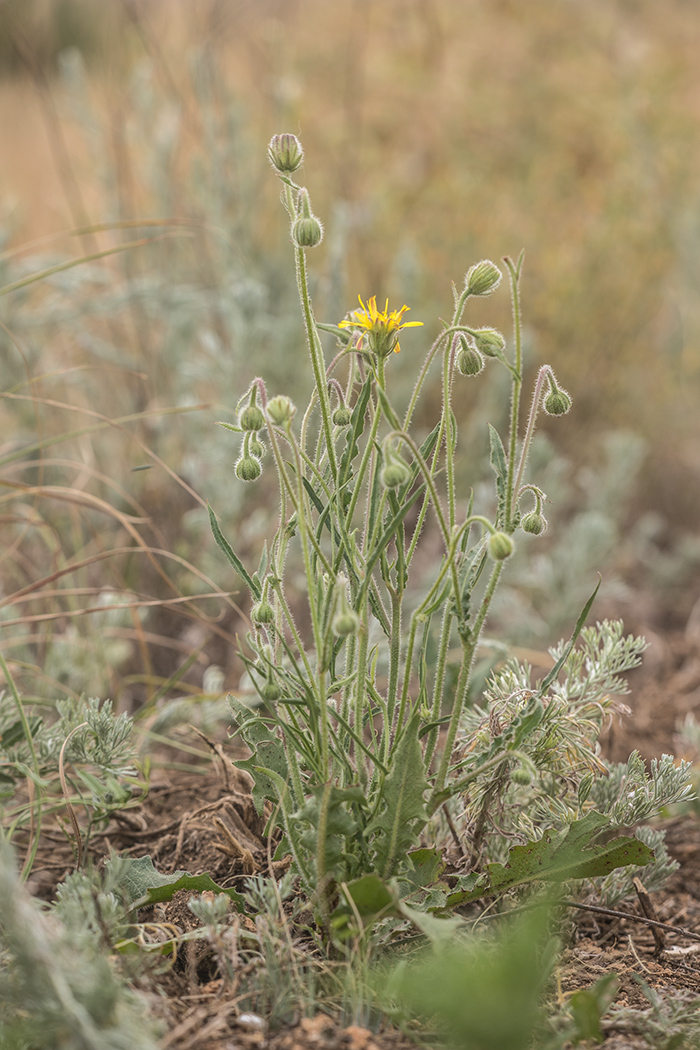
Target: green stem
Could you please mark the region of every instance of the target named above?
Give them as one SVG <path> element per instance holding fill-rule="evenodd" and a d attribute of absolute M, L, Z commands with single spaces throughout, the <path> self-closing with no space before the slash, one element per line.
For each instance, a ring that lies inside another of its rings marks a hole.
<path fill-rule="evenodd" d="M 4 657 L 0 651 L 0 668 L 3 672 L 8 687 L 15 703 L 31 758 L 37 792 L 36 816 L 37 820 L 37 828 L 23 866 L 21 877 L 22 881 L 26 880 L 32 868 L 38 847 L 42 813 L 42 794 L 40 768 L 31 730 L 22 701 L 11 673 Z"/>
<path fill-rule="evenodd" d="M 431 799 L 443 791 L 468 690 L 473 662 L 481 632 L 504 565 L 503 560 L 494 564 L 481 605 L 479 613 L 471 632 L 470 640 L 464 644 L 463 656 L 456 694 L 441 761 L 439 766 Z"/>
<path fill-rule="evenodd" d="M 337 481 L 337 465 L 332 436 L 331 414 L 323 350 L 313 314 L 309 292 L 304 248 L 297 247 L 295 253 L 297 282 L 304 318 L 316 389 L 321 411 L 328 458 L 333 479 Z M 291 217 L 295 214 L 295 210 L 291 186 L 287 185 L 285 190 L 287 201 L 287 209 Z"/>
<path fill-rule="evenodd" d="M 441 713 L 447 657 L 452 626 L 453 614 L 448 603 L 446 603 L 443 614 L 442 626 L 434 679 L 433 703 L 431 713 L 431 721 L 437 721 Z M 424 763 L 426 770 L 430 767 L 437 743 L 440 730 L 436 727 L 429 732 L 426 748 Z"/>
<path fill-rule="evenodd" d="M 517 452 L 520 402 L 522 386 L 522 329 L 519 294 L 519 280 L 523 257 L 522 252 L 516 265 L 509 258 L 505 259 L 509 274 L 511 285 L 515 346 L 515 369 L 513 373 L 509 443 L 504 519 L 502 526 L 505 532 L 509 533 L 513 531 L 513 525 L 515 464 Z"/>

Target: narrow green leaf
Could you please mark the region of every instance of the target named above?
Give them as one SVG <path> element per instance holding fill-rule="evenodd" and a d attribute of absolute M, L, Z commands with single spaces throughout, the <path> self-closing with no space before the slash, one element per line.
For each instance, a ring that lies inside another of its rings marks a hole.
<path fill-rule="evenodd" d="M 496 475 L 499 478 L 505 479 L 507 475 L 507 464 L 505 450 L 499 434 L 491 424 L 488 423 L 490 443 L 490 461 Z"/>
<path fill-rule="evenodd" d="M 572 635 L 570 640 L 561 656 L 554 666 L 540 684 L 538 694 L 540 697 L 544 695 L 551 684 L 556 678 L 566 662 L 574 646 L 585 623 L 602 582 L 602 577 L 601 577 L 583 609 L 577 621 Z"/>
<path fill-rule="evenodd" d="M 235 553 L 233 549 L 222 533 L 216 517 L 210 505 L 207 504 L 211 529 L 218 547 L 222 551 L 233 568 L 241 577 L 245 582 L 251 591 L 254 598 L 259 599 L 262 593 L 261 585 L 254 580 L 250 575 L 241 561 Z"/>
<path fill-rule="evenodd" d="M 353 459 L 358 455 L 358 441 L 364 429 L 366 413 L 372 385 L 372 378 L 368 377 L 361 390 L 352 413 L 350 426 L 347 433 L 346 447 L 341 458 L 338 480 L 338 488 L 342 489 L 352 475 L 351 469 Z"/>
<path fill-rule="evenodd" d="M 381 809 L 367 828 L 367 836 L 374 835 L 373 845 L 376 855 L 375 866 L 383 878 L 389 878 L 393 873 L 399 861 L 416 842 L 417 833 L 424 825 L 427 819 L 424 795 L 429 786 L 425 774 L 422 751 L 418 736 L 420 724 L 419 712 L 416 708 L 407 723 L 391 758 L 390 770 L 381 786 Z"/>

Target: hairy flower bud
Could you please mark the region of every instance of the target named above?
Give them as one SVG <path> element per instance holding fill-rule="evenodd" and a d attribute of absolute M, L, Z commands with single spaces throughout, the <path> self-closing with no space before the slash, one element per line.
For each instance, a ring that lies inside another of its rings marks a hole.
<path fill-rule="evenodd" d="M 352 610 L 348 608 L 346 611 L 337 613 L 334 617 L 332 623 L 332 629 L 335 635 L 339 637 L 345 637 L 357 633 L 360 623 L 358 615 Z"/>
<path fill-rule="evenodd" d="M 280 426 L 287 422 L 291 421 L 296 411 L 296 408 L 291 400 L 287 397 L 283 395 L 278 395 L 270 400 L 267 405 L 267 415 L 271 422 Z"/>
<path fill-rule="evenodd" d="M 506 342 L 504 336 L 494 328 L 488 327 L 473 331 L 473 338 L 477 348 L 483 355 L 493 358 L 499 356 L 505 348 Z"/>
<path fill-rule="evenodd" d="M 278 701 L 282 695 L 282 691 L 279 685 L 274 680 L 268 680 L 260 691 L 263 700 L 267 703 L 274 703 Z"/>
<path fill-rule="evenodd" d="M 465 283 L 465 288 L 470 295 L 477 296 L 487 295 L 494 291 L 500 283 L 502 278 L 501 272 L 495 264 L 488 260 L 483 260 L 472 266 L 466 274 Z"/>
<path fill-rule="evenodd" d="M 543 514 L 536 511 L 532 511 L 524 516 L 521 521 L 521 528 L 527 533 L 538 536 L 544 533 L 548 526 L 547 520 Z"/>
<path fill-rule="evenodd" d="M 349 604 L 347 596 L 347 578 L 341 574 L 337 579 L 335 586 L 336 598 L 336 610 L 331 625 L 334 634 L 339 637 L 344 637 L 357 633 L 360 625 L 359 617 Z"/>
<path fill-rule="evenodd" d="M 550 415 L 562 415 L 568 413 L 572 405 L 572 400 L 569 394 L 561 388 L 559 388 L 548 393 L 543 400 L 543 407 L 545 412 Z"/>
<path fill-rule="evenodd" d="M 485 367 L 485 362 L 480 352 L 474 347 L 469 344 L 463 335 L 460 335 L 459 342 L 461 348 L 458 353 L 456 359 L 456 365 L 459 372 L 465 376 L 474 376 L 479 374 Z"/>
<path fill-rule="evenodd" d="M 256 434 L 251 433 L 248 445 L 248 450 L 251 455 L 260 460 L 264 457 L 266 449 L 264 443 L 258 438 Z"/>
<path fill-rule="evenodd" d="M 238 478 L 243 481 L 254 481 L 259 477 L 262 471 L 262 467 L 260 461 L 255 457 L 249 454 L 245 454 L 240 457 L 235 466 L 235 471 Z"/>
<path fill-rule="evenodd" d="M 523 765 L 520 765 L 512 770 L 510 774 L 510 779 L 513 784 L 521 786 L 528 786 L 532 781 L 532 772 Z"/>
<path fill-rule="evenodd" d="M 273 136 L 268 147 L 268 156 L 273 166 L 282 173 L 292 173 L 303 163 L 303 150 L 299 140 L 294 134 L 284 133 Z"/>
<path fill-rule="evenodd" d="M 512 555 L 515 549 L 513 541 L 506 533 L 500 531 L 490 535 L 488 543 L 488 549 L 490 557 L 496 561 L 503 561 Z"/>
<path fill-rule="evenodd" d="M 312 213 L 308 191 L 303 187 L 299 192 L 297 203 L 297 217 L 292 226 L 292 239 L 297 246 L 303 248 L 316 247 L 323 239 L 323 227 L 319 219 Z"/>
<path fill-rule="evenodd" d="M 255 432 L 261 430 L 265 425 L 265 419 L 262 411 L 257 404 L 248 404 L 239 412 L 239 423 L 243 431 Z"/>
<path fill-rule="evenodd" d="M 350 425 L 352 420 L 352 415 L 350 410 L 345 403 L 337 406 L 332 415 L 332 421 L 334 425 L 341 427 L 345 427 Z"/>
<path fill-rule="evenodd" d="M 254 622 L 260 624 L 268 624 L 274 622 L 274 611 L 271 604 L 264 598 L 254 606 L 251 612 L 251 617 Z"/>
<path fill-rule="evenodd" d="M 411 473 L 410 469 L 403 459 L 387 443 L 384 447 L 384 464 L 380 474 L 380 482 L 387 488 L 395 488 L 408 482 L 411 477 Z"/>

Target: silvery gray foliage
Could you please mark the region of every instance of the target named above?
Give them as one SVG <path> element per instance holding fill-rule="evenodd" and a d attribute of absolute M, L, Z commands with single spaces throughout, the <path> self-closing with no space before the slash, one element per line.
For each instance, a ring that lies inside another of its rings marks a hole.
<path fill-rule="evenodd" d="M 144 1000 L 128 989 L 110 962 L 95 929 L 81 922 L 67 928 L 54 914 L 46 915 L 30 897 L 20 882 L 11 848 L 4 842 L 0 841 L 0 1018 L 0 1045 L 6 1050 L 54 1050 L 59 1046 L 64 1050 L 156 1050 L 156 1031 L 146 1012 Z M 76 916 L 72 906 L 63 916 Z"/>
<path fill-rule="evenodd" d="M 589 799 L 599 811 L 609 816 L 616 826 L 633 826 L 657 814 L 664 808 L 675 803 L 689 801 L 693 793 L 693 786 L 689 781 L 691 765 L 688 761 L 680 760 L 677 765 L 673 756 L 664 753 L 660 759 L 651 759 L 649 773 L 639 753 L 634 751 L 626 762 L 609 766 L 607 779 L 597 778 L 592 784 Z"/>
<path fill-rule="evenodd" d="M 541 720 L 518 747 L 533 763 L 534 774 L 523 784 L 505 768 L 481 780 L 465 800 L 465 817 L 473 828 L 486 817 L 483 839 L 488 842 L 488 856 L 503 857 L 512 842 L 539 836 L 544 827 L 564 827 L 590 808 L 609 816 L 611 827 L 634 827 L 675 803 L 689 800 L 693 790 L 689 780 L 690 764 L 666 755 L 651 761 L 649 772 L 637 751 L 623 764 L 611 765 L 602 758 L 598 738 L 606 717 L 626 710 L 617 698 L 629 691 L 623 674 L 638 665 L 646 645 L 643 638 L 624 635 L 622 621 L 604 621 L 583 630 L 557 681 L 552 683 L 543 699 L 545 711 Z M 506 732 L 531 705 L 538 686 L 529 665 L 512 659 L 487 682 L 483 705 L 466 710 L 463 720 L 464 741 L 478 748 L 488 749 L 495 734 Z M 657 861 L 645 871 L 653 887 L 662 882 L 673 869 L 664 847 L 657 850 Z M 639 827 L 637 836 L 653 848 L 663 841 L 663 834 Z M 616 882 L 611 875 L 610 892 L 627 892 L 632 883 L 621 874 Z M 565 641 L 549 650 L 555 661 L 565 653 Z"/>

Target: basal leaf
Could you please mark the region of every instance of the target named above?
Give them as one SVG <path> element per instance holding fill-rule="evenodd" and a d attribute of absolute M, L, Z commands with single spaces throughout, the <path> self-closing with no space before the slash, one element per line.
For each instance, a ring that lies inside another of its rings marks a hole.
<path fill-rule="evenodd" d="M 593 810 L 561 831 L 547 830 L 540 840 L 512 847 L 506 864 L 488 864 L 486 872 L 478 877 L 472 889 L 462 889 L 448 898 L 448 905 L 453 906 L 501 892 L 513 887 L 537 881 L 557 882 L 606 875 L 616 868 L 631 865 L 645 865 L 655 858 L 653 851 L 636 838 L 620 837 L 603 844 L 592 844 L 602 831 L 611 827 L 609 818 Z"/>
<path fill-rule="evenodd" d="M 425 825 L 427 815 L 424 798 L 428 785 L 424 769 L 422 752 L 419 740 L 420 718 L 417 708 L 407 723 L 391 760 L 389 773 L 383 780 L 381 790 L 381 809 L 367 829 L 367 836 L 374 835 L 375 869 L 384 878 L 389 878 L 394 872 L 399 860 L 415 844 L 418 831 Z"/>
<path fill-rule="evenodd" d="M 208 874 L 194 876 L 185 871 L 181 870 L 166 875 L 157 871 L 149 855 L 139 858 L 127 858 L 131 861 L 126 868 L 122 883 L 128 895 L 132 907 L 143 907 L 171 900 L 174 894 L 182 889 L 195 890 L 201 892 L 206 890 L 218 893 L 225 893 L 231 900 L 239 912 L 245 912 L 245 899 L 232 888 L 224 888 L 215 883 Z"/>

